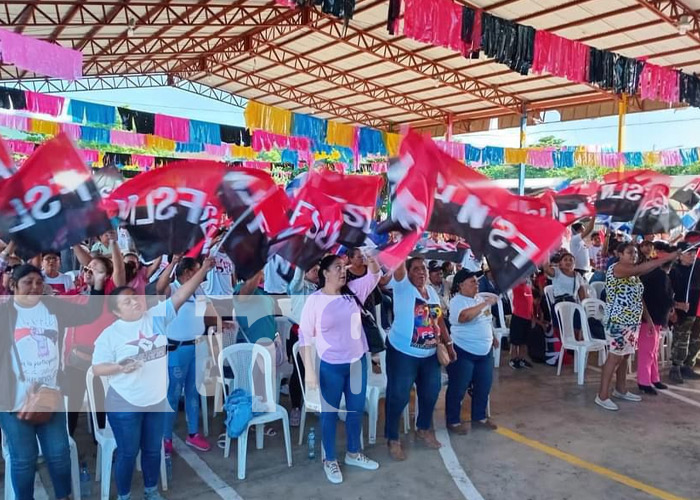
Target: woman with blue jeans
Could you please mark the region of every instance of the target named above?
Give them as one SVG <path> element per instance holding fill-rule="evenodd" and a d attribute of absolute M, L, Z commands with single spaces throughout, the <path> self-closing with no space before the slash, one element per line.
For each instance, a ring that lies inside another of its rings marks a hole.
<path fill-rule="evenodd" d="M 427 286 L 428 274 L 424 258 L 411 258 L 394 272 L 393 299 L 395 318 L 388 336 L 386 358 L 387 379 L 385 433 L 392 458 L 399 461 L 407 459 L 399 438 L 399 421 L 404 410 L 409 401 L 412 388 L 415 383 L 418 406 L 416 437 L 431 449 L 438 449 L 442 446 L 436 439 L 432 425 L 433 413 L 441 387 L 441 371 L 437 356 L 437 345 L 441 342 L 446 344 L 452 360 L 456 357 L 444 320 L 439 297 L 432 287 Z"/>
<path fill-rule="evenodd" d="M 468 434 L 467 422 L 461 422 L 461 412 L 462 402 L 469 386 L 473 385 L 472 395 L 471 422 L 472 428 L 481 427 L 493 430 L 498 427 L 487 416 L 487 408 L 493 375 L 493 364 L 492 347 L 497 345 L 498 340 L 493 335 L 490 307 L 495 303 L 495 299 L 477 297 L 478 287 L 477 273 L 462 269 L 455 276 L 453 283 L 453 291 L 457 292 L 450 302 L 450 320 L 452 337 L 457 355 L 457 360 L 447 366 L 448 384 L 445 398 L 446 404 L 446 418 L 448 431 L 461 435 Z"/>
<path fill-rule="evenodd" d="M 215 318 L 217 313 L 212 304 L 206 297 L 201 287 L 197 287 L 196 292 L 185 301 L 174 320 L 167 326 L 168 348 L 168 372 L 169 378 L 167 399 L 171 410 L 165 414 L 164 443 L 164 451 L 166 455 L 171 455 L 173 451 L 172 438 L 173 430 L 177 417 L 180 398 L 184 388 L 185 400 L 185 407 L 188 435 L 185 441 L 187 445 L 199 451 L 205 452 L 210 450 L 210 445 L 205 437 L 199 433 L 200 395 L 197 386 L 196 360 L 197 342 L 205 332 L 205 316 Z M 158 293 L 170 296 L 195 276 L 200 267 L 199 261 L 186 256 L 178 262 L 175 271 L 176 280 L 170 284 L 170 266 L 161 274 L 156 287 Z M 198 301 L 202 304 L 204 315 L 196 310 Z"/>
<path fill-rule="evenodd" d="M 336 455 L 336 427 L 341 399 L 345 395 L 347 447 L 344 464 L 375 471 L 380 465 L 361 453 L 360 432 L 365 405 L 367 381 L 367 367 L 366 354 L 369 348 L 361 324 L 361 306 L 376 286 L 381 276 L 378 263 L 374 259 L 369 260 L 369 272 L 362 277 L 347 283 L 346 278 L 346 268 L 340 257 L 331 254 L 321 260 L 318 276 L 319 290 L 308 297 L 302 311 L 299 332 L 305 368 L 305 383 L 307 394 L 320 388 L 322 408 L 321 417 L 322 443 L 324 454 L 324 471 L 330 483 L 339 484 L 343 479 Z M 321 361 L 318 376 L 314 368 L 313 352 L 308 349 L 315 349 Z"/>
<path fill-rule="evenodd" d="M 57 388 L 61 337 L 64 328 L 89 323 L 95 320 L 101 310 L 98 298 L 92 296 L 86 305 L 70 298 L 43 296 L 44 282 L 40 269 L 30 265 L 21 265 L 14 268 L 10 281 L 10 288 L 13 293 L 12 298 L 0 305 L 0 317 L 4 323 L 0 330 L 0 364 L 2 368 L 0 390 L 0 423 L 9 451 L 12 487 L 18 500 L 32 500 L 34 496 L 34 481 L 39 448 L 38 441 L 49 470 L 56 499 L 68 498 L 71 493 L 71 462 L 65 409 L 59 407 L 46 423 L 35 424 L 20 418 L 17 413 L 22 407 L 29 390 L 38 385 Z M 101 295 L 105 280 L 96 278 L 91 295 Z"/>
<path fill-rule="evenodd" d="M 167 346 L 166 329 L 176 316 L 177 312 L 193 294 L 212 266 L 212 259 L 207 259 L 193 277 L 175 291 L 169 299 L 147 310 L 143 298 L 136 295 L 131 287 L 118 287 L 109 296 L 109 308 L 118 319 L 97 338 L 93 358 L 93 371 L 96 376 L 110 376 L 110 384 L 105 403 L 108 419 L 117 443 L 115 463 L 115 478 L 119 500 L 130 500 L 132 479 L 137 456 L 140 451 L 145 491 L 144 500 L 156 500 L 161 498 L 157 489 L 166 408 L 167 378 Z"/>

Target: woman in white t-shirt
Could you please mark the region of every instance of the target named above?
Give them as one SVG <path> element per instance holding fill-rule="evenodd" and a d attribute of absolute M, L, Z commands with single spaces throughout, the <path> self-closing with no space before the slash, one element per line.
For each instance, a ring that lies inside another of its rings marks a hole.
<path fill-rule="evenodd" d="M 100 314 L 100 298 L 92 297 L 86 302 L 81 303 L 75 298 L 44 296 L 44 280 L 41 271 L 33 265 L 20 265 L 13 269 L 10 284 L 13 296 L 0 305 L 0 392 L 0 424 L 10 455 L 12 487 L 18 499 L 30 499 L 34 497 L 34 482 L 39 448 L 37 442 L 41 445 L 42 454 L 48 466 L 54 490 L 54 497 L 59 499 L 68 498 L 71 493 L 71 463 L 65 410 L 58 407 L 47 422 L 35 424 L 23 418 L 20 411 L 30 390 L 38 386 L 57 388 L 63 328 L 91 323 Z M 92 294 L 101 296 L 105 280 L 95 282 Z"/>
<path fill-rule="evenodd" d="M 107 416 L 117 442 L 117 449 L 115 461 L 115 479 L 120 500 L 129 500 L 133 473 L 137 455 L 140 450 L 146 500 L 161 499 L 157 487 L 160 464 L 160 451 L 163 438 L 165 402 L 167 392 L 168 374 L 166 329 L 180 308 L 193 294 L 213 264 L 212 259 L 206 259 L 196 274 L 173 293 L 169 299 L 147 310 L 144 303 L 129 286 L 117 288 L 109 295 L 109 308 L 118 319 L 102 333 L 96 342 L 93 357 L 93 370 L 96 376 L 110 376 L 110 387 L 106 399 Z"/>
<path fill-rule="evenodd" d="M 574 270 L 575 262 L 574 256 L 567 252 L 563 252 L 560 256 L 558 267 L 553 266 L 549 263 L 544 263 L 543 268 L 544 272 L 551 278 L 553 289 L 555 302 L 567 301 L 574 302 L 577 296 L 579 301 L 587 298 L 586 290 L 581 286 L 586 283 L 582 276 Z"/>
<path fill-rule="evenodd" d="M 497 346 L 499 341 L 493 336 L 491 306 L 496 303 L 496 299 L 478 297 L 478 284 L 477 277 L 479 273 L 463 269 L 454 276 L 452 291 L 456 293 L 449 304 L 451 331 L 451 337 L 454 342 L 457 360 L 446 367 L 449 379 L 445 397 L 447 429 L 451 432 L 461 435 L 467 434 L 468 430 L 467 424 L 460 421 L 462 402 L 469 386 L 473 385 L 471 412 L 471 422 L 472 428 L 480 426 L 489 429 L 496 429 L 496 425 L 487 418 L 486 412 L 492 381 L 493 362 L 492 347 Z"/>

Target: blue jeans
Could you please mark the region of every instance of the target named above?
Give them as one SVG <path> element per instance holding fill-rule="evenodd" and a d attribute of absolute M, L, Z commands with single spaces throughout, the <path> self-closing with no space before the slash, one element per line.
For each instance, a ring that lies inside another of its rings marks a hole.
<path fill-rule="evenodd" d="M 11 463 L 11 481 L 17 500 L 32 500 L 34 496 L 34 483 L 37 459 L 39 450 L 37 438 L 41 446 L 42 454 L 47 463 L 54 490 L 55 497 L 59 499 L 68 497 L 71 493 L 71 463 L 66 418 L 66 414 L 62 411 L 54 413 L 50 420 L 46 424 L 34 425 L 18 419 L 16 413 L 0 412 L 0 427 L 6 440 L 9 451 Z"/>
<path fill-rule="evenodd" d="M 322 434 L 322 442 L 325 453 L 325 460 L 330 461 L 336 460 L 336 427 L 341 399 L 344 394 L 347 413 L 345 422 L 348 453 L 358 453 L 361 448 L 361 427 L 365 406 L 367 382 L 367 362 L 365 356 L 351 364 L 331 364 L 321 361 L 320 365 L 319 382 L 322 399 L 321 426 Z"/>
<path fill-rule="evenodd" d="M 168 361 L 169 383 L 167 397 L 169 404 L 173 411 L 167 411 L 165 417 L 165 424 L 164 437 L 172 440 L 173 429 L 178 413 L 179 400 L 184 388 L 185 396 L 185 410 L 188 430 L 188 434 L 194 434 L 198 432 L 200 409 L 200 397 L 196 385 L 196 345 L 188 345 L 179 347 L 175 350 L 168 353 Z"/>
<path fill-rule="evenodd" d="M 483 420 L 487 418 L 486 410 L 493 377 L 493 359 L 491 351 L 485 355 L 480 356 L 472 354 L 454 345 L 457 356 L 457 360 L 446 367 L 449 379 L 445 397 L 446 407 L 446 419 L 447 425 L 460 424 L 462 402 L 469 386 L 473 383 L 471 411 L 471 421 Z"/>
<path fill-rule="evenodd" d="M 130 494 L 132 479 L 138 453 L 141 452 L 141 463 L 145 489 L 152 489 L 157 487 L 160 469 L 162 440 L 165 416 L 163 410 L 165 405 L 161 404 L 143 408 L 132 407 L 134 411 L 121 411 L 130 405 L 120 397 L 114 390 L 110 389 L 107 396 L 107 417 L 117 443 L 114 471 L 118 494 L 121 498 Z M 110 408 L 117 407 L 120 411 L 110 411 Z"/>
<path fill-rule="evenodd" d="M 386 347 L 386 365 L 387 377 L 385 431 L 386 438 L 391 441 L 397 441 L 399 437 L 399 421 L 404 410 L 410 399 L 410 392 L 415 383 L 418 405 L 418 413 L 416 426 L 417 430 L 429 430 L 432 425 L 432 417 L 441 387 L 441 372 L 436 353 L 426 358 L 419 358 L 404 354 L 394 348 L 388 341 Z"/>

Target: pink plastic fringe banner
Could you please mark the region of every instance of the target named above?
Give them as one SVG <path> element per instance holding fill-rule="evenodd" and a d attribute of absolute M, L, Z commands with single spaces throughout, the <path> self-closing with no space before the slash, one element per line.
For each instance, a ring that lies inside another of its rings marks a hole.
<path fill-rule="evenodd" d="M 30 71 L 38 75 L 54 77 L 69 80 L 76 80 L 82 78 L 82 72 L 83 56 L 81 52 L 76 50 L 65 48 L 59 45 L 0 29 L 0 52 L 2 60 L 5 64 L 12 64 L 24 70 Z"/>
<path fill-rule="evenodd" d="M 81 139 L 81 126 L 77 124 L 71 123 L 59 123 L 59 127 L 61 131 L 66 133 L 72 140 L 77 141 Z"/>

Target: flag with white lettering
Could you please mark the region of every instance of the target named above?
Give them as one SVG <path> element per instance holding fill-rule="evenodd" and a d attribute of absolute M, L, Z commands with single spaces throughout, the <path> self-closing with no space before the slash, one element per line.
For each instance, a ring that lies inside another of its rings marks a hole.
<path fill-rule="evenodd" d="M 107 199 L 107 204 L 123 222 L 144 260 L 150 261 L 164 254 L 183 253 L 195 246 L 208 234 L 211 225 L 219 222 L 221 209 L 217 196 L 217 191 L 225 172 L 225 165 L 219 162 L 198 160 L 186 160 L 172 163 L 164 167 L 143 173 L 127 181 L 112 192 Z"/>
<path fill-rule="evenodd" d="M 653 184 L 648 189 L 636 215 L 633 221 L 632 234 L 643 235 L 662 233 L 668 233 L 673 229 L 681 225 L 681 219 L 675 210 L 671 207 L 669 202 L 670 188 L 668 184 Z"/>
<path fill-rule="evenodd" d="M 438 193 L 430 227 L 432 231 L 452 233 L 464 238 L 477 257 L 486 256 L 495 279 L 500 289 L 506 290 L 525 276 L 533 272 L 549 251 L 560 242 L 566 227 L 549 216 L 543 217 L 539 215 L 544 208 L 537 209 L 534 199 L 525 199 L 516 196 L 490 181 L 447 183 Z M 533 210 L 516 211 L 511 208 L 524 205 Z M 543 208 L 547 206 L 539 201 Z"/>
<path fill-rule="evenodd" d="M 399 153 L 399 158 L 390 160 L 387 175 L 389 181 L 391 210 L 388 218 L 377 226 L 377 232 L 382 233 L 397 231 L 404 236 L 398 241 L 389 243 L 380 248 L 378 259 L 385 267 L 392 269 L 406 259 L 420 239 L 431 220 L 439 179 L 443 180 L 455 177 L 469 177 L 473 171 L 476 178 L 483 177 L 440 150 L 430 137 L 421 135 L 413 131 L 409 131 L 402 141 Z"/>
<path fill-rule="evenodd" d="M 101 196 L 104 198 L 108 197 L 115 189 L 125 182 L 125 179 L 119 170 L 113 166 L 109 166 L 98 169 L 93 175 L 94 182 Z"/>
<path fill-rule="evenodd" d="M 62 134 L 40 146 L 25 162 L 21 169 L 0 183 L 0 235 L 7 240 L 12 239 L 17 243 L 19 255 L 25 259 L 46 251 L 60 251 L 89 237 L 101 234 L 112 227 L 101 205 L 102 201 L 89 169 L 68 136 Z"/>
<path fill-rule="evenodd" d="M 290 226 L 287 214 L 289 207 L 289 200 L 282 187 L 277 185 L 267 172 L 255 169 L 237 167 L 227 172 L 219 189 L 219 197 L 229 219 L 231 226 L 223 237 L 220 248 L 235 262 L 237 276 L 242 279 L 248 279 L 264 268 L 268 255 L 270 240 Z"/>
<path fill-rule="evenodd" d="M 671 198 L 672 199 L 684 205 L 688 208 L 691 209 L 700 203 L 700 176 L 694 178 L 682 188 L 676 191 Z"/>
<path fill-rule="evenodd" d="M 615 172 L 605 175 L 599 188 L 595 204 L 596 214 L 605 215 L 611 215 L 614 222 L 629 221 L 634 219 L 651 186 L 658 184 L 669 184 L 669 177 L 650 170 L 633 170 L 625 172 Z"/>

